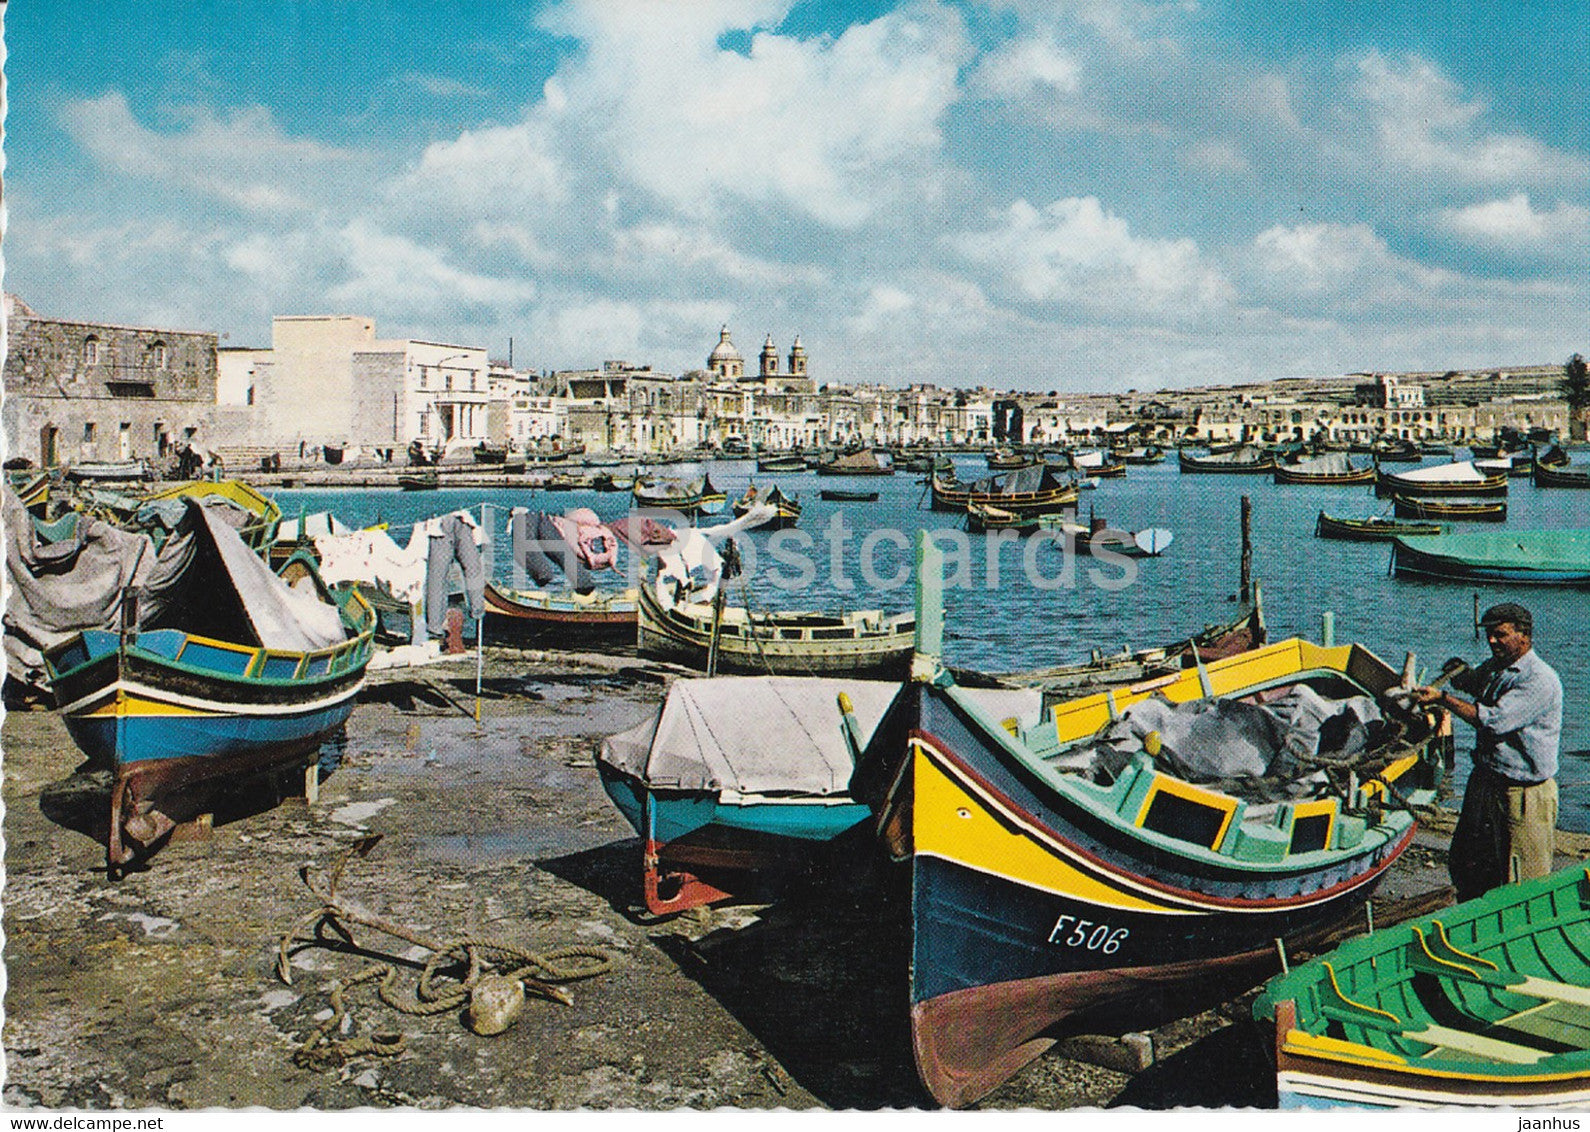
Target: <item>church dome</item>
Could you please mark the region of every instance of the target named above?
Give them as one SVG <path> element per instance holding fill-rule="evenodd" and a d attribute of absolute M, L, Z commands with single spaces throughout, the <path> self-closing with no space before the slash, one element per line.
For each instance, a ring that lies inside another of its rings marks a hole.
<path fill-rule="evenodd" d="M 712 368 L 715 364 L 731 361 L 743 361 L 743 357 L 731 341 L 730 333 L 725 325 L 720 332 L 720 341 L 714 348 L 708 358 L 708 367 Z"/>

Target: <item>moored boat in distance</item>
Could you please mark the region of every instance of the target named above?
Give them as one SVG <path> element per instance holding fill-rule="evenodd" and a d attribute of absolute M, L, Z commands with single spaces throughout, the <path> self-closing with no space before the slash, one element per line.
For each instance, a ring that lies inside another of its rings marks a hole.
<path fill-rule="evenodd" d="M 734 502 L 732 509 L 735 518 L 744 518 L 758 503 L 775 509 L 773 515 L 761 525 L 761 529 L 778 530 L 793 528 L 797 525 L 802 509 L 797 497 L 786 496 L 776 483 L 762 496 L 758 497 L 754 484 L 748 487 L 746 493 Z"/>
<path fill-rule="evenodd" d="M 829 460 L 819 462 L 815 470 L 819 476 L 878 476 L 894 474 L 894 467 L 879 461 L 873 449 L 866 448 L 857 451 L 840 454 Z"/>
<path fill-rule="evenodd" d="M 1490 474 L 1480 469 L 1474 461 L 1460 461 L 1399 473 L 1378 472 L 1376 482 L 1377 495 L 1384 496 L 1424 497 L 1435 496 L 1461 496 L 1470 497 L 1506 495 L 1508 487 L 1508 476 L 1504 474 Z"/>
<path fill-rule="evenodd" d="M 1356 467 L 1346 453 L 1330 453 L 1293 464 L 1277 464 L 1273 473 L 1274 482 L 1278 484 L 1324 486 L 1345 486 L 1369 484 L 1376 482 L 1377 470 L 1373 464 Z"/>
<path fill-rule="evenodd" d="M 1532 464 L 1531 473 L 1535 486 L 1546 488 L 1565 488 L 1590 489 L 1590 469 L 1572 467 L 1564 454 L 1564 458 L 1560 463 L 1549 465 L 1538 460 Z"/>
<path fill-rule="evenodd" d="M 1229 451 L 1217 451 L 1205 456 L 1191 455 L 1184 450 L 1177 453 L 1180 471 L 1187 473 L 1234 474 L 1259 474 L 1272 472 L 1276 466 L 1273 456 L 1252 445 L 1244 445 Z"/>
<path fill-rule="evenodd" d="M 822 489 L 819 494 L 822 501 L 837 502 L 876 502 L 879 497 L 878 491 L 851 491 L 839 489 Z"/>
<path fill-rule="evenodd" d="M 1403 520 L 1376 516 L 1358 518 L 1331 515 L 1321 510 L 1317 519 L 1315 534 L 1322 538 L 1350 541 L 1389 541 L 1405 535 L 1418 536 L 1442 534 L 1447 528 L 1441 523 Z"/>
<path fill-rule="evenodd" d="M 1400 536 L 1393 542 L 1392 569 L 1397 575 L 1449 581 L 1581 586 L 1590 584 L 1590 529 L 1568 529 L 1495 532 L 1460 532 L 1427 537 Z"/>
<path fill-rule="evenodd" d="M 1273 1023 L 1278 1097 L 1281 1109 L 1357 1108 L 1583 1108 L 1590 1103 L 1590 966 L 1583 941 L 1590 936 L 1590 871 L 1580 863 L 1546 877 L 1501 886 L 1481 897 L 1428 916 L 1369 933 L 1272 979 L 1251 1006 L 1254 1019 Z"/>
<path fill-rule="evenodd" d="M 958 480 L 952 471 L 935 470 L 929 477 L 931 509 L 935 511 L 963 511 L 971 504 L 989 505 L 1019 514 L 1052 513 L 1076 502 L 1080 492 L 1074 484 L 1061 480 L 1048 465 L 1038 465 L 967 484 Z"/>
<path fill-rule="evenodd" d="M 400 474 L 397 478 L 398 487 L 404 491 L 417 491 L 436 490 L 439 486 L 439 474 L 432 469 L 427 471 L 406 473 Z"/>
<path fill-rule="evenodd" d="M 614 648 L 632 649 L 636 638 L 638 615 L 638 595 L 635 589 L 580 594 L 572 590 L 562 591 L 510 589 L 487 581 L 484 592 L 487 640 L 491 643 L 572 650 L 602 651 Z"/>
<path fill-rule="evenodd" d="M 973 1103 L 1053 1044 L 1058 1026 L 1132 1029 L 1194 1012 L 1277 965 L 1277 938 L 1292 949 L 1323 937 L 1362 906 L 1414 834 L 1414 817 L 1392 799 L 1429 802 L 1440 757 L 1438 729 L 1429 717 L 1384 720 L 1376 699 L 1399 684 L 1396 671 L 1357 645 L 1323 648 L 1295 638 L 1139 685 L 1046 704 L 1039 693 L 962 689 L 936 661 L 943 623 L 936 583 L 942 561 L 926 539 L 919 542 L 925 628 L 912 682 L 879 727 L 858 766 L 851 790 L 871 805 L 887 848 L 911 870 L 910 1022 L 918 1074 L 934 1099 L 949 1106 Z M 1279 793 L 1231 793 L 1249 772 L 1290 784 Z M 1364 725 L 1337 746 L 1319 721 L 1338 716 Z M 1237 740 L 1270 727 L 1288 737 L 1272 747 Z"/>
<path fill-rule="evenodd" d="M 1394 513 L 1400 518 L 1421 520 L 1503 522 L 1507 515 L 1507 503 L 1505 499 L 1422 498 L 1393 496 Z"/>

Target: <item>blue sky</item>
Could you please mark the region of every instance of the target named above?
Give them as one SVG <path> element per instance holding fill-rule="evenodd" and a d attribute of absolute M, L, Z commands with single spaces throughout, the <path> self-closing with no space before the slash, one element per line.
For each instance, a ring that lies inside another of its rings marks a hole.
<path fill-rule="evenodd" d="M 787 0 L 577 0 L 539 5 L 322 1 L 64 5 L 25 0 L 6 13 L 7 80 L 5 285 L 45 315 L 218 330 L 234 345 L 266 345 L 273 313 L 356 313 L 375 317 L 379 333 L 475 344 L 539 368 L 587 367 L 617 357 L 675 372 L 701 365 L 724 323 L 749 356 L 770 332 L 782 350 L 800 333 L 820 379 L 1103 391 L 1379 369 L 1441 369 L 1560 361 L 1590 347 L 1590 110 L 1582 77 L 1590 1 L 1046 0 L 791 3 Z"/>

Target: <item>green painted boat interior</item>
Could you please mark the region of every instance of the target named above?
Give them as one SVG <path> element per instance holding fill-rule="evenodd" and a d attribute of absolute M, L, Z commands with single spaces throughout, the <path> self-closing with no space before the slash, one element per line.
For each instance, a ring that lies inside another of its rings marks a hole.
<path fill-rule="evenodd" d="M 1273 979 L 1253 1006 L 1255 1018 L 1273 1018 L 1275 1003 L 1290 999 L 1297 1007 L 1297 1028 L 1309 1034 L 1361 1044 L 1435 1071 L 1476 1072 L 1498 1076 L 1590 1073 L 1590 870 L 1579 864 L 1544 878 L 1505 886 L 1481 898 L 1413 922 L 1373 932 Z"/>
<path fill-rule="evenodd" d="M 1409 548 L 1426 554 L 1458 559 L 1475 566 L 1544 570 L 1590 570 L 1590 529 L 1518 531 L 1466 532 L 1427 536 L 1405 536 L 1402 540 Z"/>

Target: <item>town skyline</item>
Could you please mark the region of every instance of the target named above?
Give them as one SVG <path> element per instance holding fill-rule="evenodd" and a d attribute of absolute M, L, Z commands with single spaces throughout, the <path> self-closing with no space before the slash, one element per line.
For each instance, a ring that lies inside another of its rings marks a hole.
<path fill-rule="evenodd" d="M 1585 90 L 1561 78 L 1557 52 L 1584 17 L 1563 6 L 1452 4 L 1431 13 L 1300 4 L 1282 15 L 1245 2 L 1197 6 L 1090 0 L 1060 5 L 913 3 L 825 5 L 751 1 L 675 5 L 565 2 L 482 12 L 288 4 L 263 10 L 104 4 L 89 22 L 41 5 L 15 9 L 8 21 L 6 288 L 51 317 L 215 331 L 227 346 L 263 346 L 275 314 L 357 313 L 395 336 L 458 342 L 546 370 L 574 370 L 619 357 L 680 374 L 701 367 L 701 341 L 726 323 L 749 356 L 770 331 L 783 349 L 799 334 L 821 382 L 1093 393 L 1236 384 L 1373 371 L 1422 373 L 1559 362 L 1582 349 L 1590 228 Z"/>

